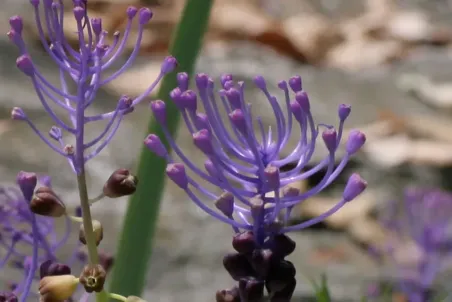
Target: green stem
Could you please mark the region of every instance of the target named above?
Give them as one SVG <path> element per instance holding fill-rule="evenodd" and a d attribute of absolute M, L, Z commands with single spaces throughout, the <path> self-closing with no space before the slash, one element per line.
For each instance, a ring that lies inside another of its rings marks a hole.
<path fill-rule="evenodd" d="M 140 296 L 145 285 L 148 267 L 161 199 L 164 187 L 166 162 L 148 150 L 142 149 L 137 174 L 140 183 L 135 194 L 131 197 L 122 232 L 116 257 L 111 286 L 111 291 L 127 296 L 131 295 Z M 174 34 L 170 52 L 178 61 L 178 71 L 183 71 L 192 76 L 197 56 L 201 48 L 203 37 L 206 31 L 213 0 L 191 0 L 186 2 L 183 14 Z M 167 127 L 172 135 L 176 134 L 180 119 L 179 112 L 173 103 L 167 100 L 169 93 L 177 84 L 176 76 L 172 75 L 164 78 L 158 94 L 158 98 L 166 101 L 167 121 Z M 148 133 L 153 133 L 162 138 L 164 137 L 162 130 L 156 121 L 151 119 L 148 126 Z"/>
<path fill-rule="evenodd" d="M 81 173 L 77 175 L 77 181 L 79 192 L 80 202 L 82 213 L 83 224 L 85 232 L 86 244 L 88 252 L 89 259 L 89 263 L 94 265 L 99 263 L 99 259 L 96 242 L 95 236 L 93 228 L 92 219 L 90 209 L 90 204 L 89 200 L 85 172 L 83 168 Z M 108 301 L 108 296 L 104 291 L 96 294 L 96 302 L 104 302 Z"/>

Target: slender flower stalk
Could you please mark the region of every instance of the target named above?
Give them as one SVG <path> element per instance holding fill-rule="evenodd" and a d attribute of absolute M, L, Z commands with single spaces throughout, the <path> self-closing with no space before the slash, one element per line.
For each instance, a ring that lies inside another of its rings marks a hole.
<path fill-rule="evenodd" d="M 164 137 L 180 161 L 176 160 L 167 150 L 159 137 L 151 133 L 145 140 L 145 145 L 153 152 L 167 161 L 166 175 L 188 195 L 195 204 L 211 216 L 231 226 L 235 234 L 233 244 L 237 253 L 224 257 L 224 266 L 238 284 L 238 288 L 217 292 L 217 301 L 260 301 L 263 297 L 263 291 L 266 286 L 271 301 L 290 301 L 295 285 L 295 269 L 291 263 L 283 259 L 295 249 L 295 243 L 284 234 L 306 228 L 323 220 L 336 212 L 365 190 L 367 183 L 357 174 L 351 175 L 345 187 L 341 200 L 333 207 L 321 215 L 299 224 L 289 226 L 289 220 L 292 209 L 331 184 L 343 170 L 351 156 L 357 152 L 365 142 L 365 135 L 357 130 L 351 131 L 345 146 L 345 155 L 336 167 L 336 153 L 342 140 L 344 124 L 352 109 L 347 105 L 340 105 L 338 109 L 339 124 L 337 130 L 332 125 L 316 124 L 312 115 L 308 95 L 302 88 L 301 79 L 298 75 L 277 84 L 284 96 L 283 105 L 270 93 L 262 76 L 254 77 L 254 83 L 262 92 L 272 109 L 275 118 L 276 132 L 271 128 L 265 130 L 261 117 L 253 117 L 251 105 L 245 102 L 244 82 L 234 82 L 231 75 L 223 75 L 220 80 L 221 88 L 215 91 L 214 81 L 205 74 L 197 74 L 195 80 L 197 92 L 188 89 L 188 76 L 182 72 L 178 75 L 179 85 L 169 95 L 178 108 L 195 145 L 207 158 L 202 169 L 194 164 L 170 135 L 166 125 L 166 104 L 159 100 L 151 102 L 151 110 L 163 129 Z M 313 189 L 303 192 L 289 185 L 307 178 L 323 169 L 327 170 L 324 177 Z M 311 169 L 306 169 L 315 151 L 316 141 L 320 134 L 329 154 Z M 291 137 L 298 134 L 292 132 L 295 126 L 300 132 L 297 145 L 284 157 L 282 153 Z M 213 193 L 204 184 L 216 186 L 223 191 L 220 195 Z M 279 169 L 289 163 L 295 163 L 294 168 L 284 172 Z M 197 182 L 188 173 L 189 169 L 205 183 Z M 227 120 L 222 120 L 221 109 L 227 114 Z M 207 203 L 203 199 L 212 200 L 216 208 Z M 201 104 L 205 113 L 201 113 Z"/>
<path fill-rule="evenodd" d="M 87 110 L 93 103 L 99 90 L 104 85 L 119 77 L 133 62 L 139 51 L 145 26 L 152 19 L 152 12 L 146 8 L 138 9 L 132 6 L 127 9 L 127 25 L 122 37 L 118 31 L 113 34 L 113 41 L 111 45 L 107 44 L 108 32 L 102 28 L 102 19 L 88 17 L 87 0 L 74 0 L 70 1 L 56 0 L 29 0 L 34 12 L 35 24 L 44 49 L 58 67 L 60 78 L 59 87 L 49 82 L 34 64 L 22 37 L 23 23 L 21 16 L 10 17 L 10 30 L 7 35 L 18 48 L 20 55 L 16 61 L 17 67 L 31 80 L 37 96 L 48 115 L 55 124 L 46 135 L 29 119 L 22 108 L 16 107 L 12 110 L 11 118 L 27 123 L 43 142 L 49 146 L 52 150 L 66 159 L 77 178 L 83 227 L 83 239 L 87 246 L 90 265 L 99 264 L 96 235 L 94 231 L 90 209 L 91 201 L 88 194 L 85 170 L 86 163 L 100 153 L 111 141 L 125 116 L 133 111 L 135 106 L 145 99 L 153 90 L 164 76 L 173 71 L 177 63 L 174 57 L 166 57 L 162 64 L 160 73 L 144 92 L 136 97 L 122 96 L 112 111 L 94 115 L 87 115 Z M 76 22 L 78 38 L 78 48 L 73 48 L 64 36 L 65 8 L 72 1 L 73 15 Z M 132 30 L 132 25 L 136 20 L 138 27 L 136 42 L 132 52 L 124 64 L 115 71 L 111 70 L 113 65 L 122 54 Z M 58 203 L 50 197 L 36 200 L 40 214 L 46 213 L 53 216 L 63 214 L 64 209 L 58 208 Z M 93 138 L 87 139 L 85 128 L 89 123 L 104 121 L 107 126 Z M 36 250 L 39 240 L 33 236 L 35 249 L 31 267 L 36 269 L 37 265 Z M 97 301 L 106 301 L 108 297 L 104 291 L 98 290 Z M 74 146 L 66 142 L 67 136 L 73 136 L 75 140 Z M 57 295 L 52 292 L 42 299 L 54 299 Z M 71 92 L 69 81 L 76 86 L 75 92 Z M 62 110 L 66 116 L 58 115 L 55 108 Z M 21 297 L 22 302 L 27 298 L 27 291 Z M 97 201 L 106 195 L 98 195 Z M 33 204 L 32 209 L 37 209 Z"/>

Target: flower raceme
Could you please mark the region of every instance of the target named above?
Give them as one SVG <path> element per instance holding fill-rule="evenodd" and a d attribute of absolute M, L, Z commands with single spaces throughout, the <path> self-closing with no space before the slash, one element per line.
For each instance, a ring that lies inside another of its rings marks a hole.
<path fill-rule="evenodd" d="M 41 139 L 54 151 L 67 159 L 75 173 L 80 174 L 85 162 L 93 158 L 106 147 L 113 137 L 125 115 L 133 111 L 134 107 L 150 94 L 165 74 L 171 72 L 176 66 L 176 60 L 172 57 L 168 57 L 162 62 L 160 74 L 141 95 L 134 98 L 123 96 L 119 99 L 114 110 L 110 112 L 88 116 L 84 113 L 93 103 L 100 88 L 120 76 L 133 62 L 139 51 L 145 25 L 152 19 L 152 12 L 146 8 L 137 9 L 131 6 L 126 11 L 128 19 L 125 31 L 122 37 L 118 31 L 113 34 L 113 41 L 111 45 L 106 44 L 108 33 L 102 28 L 102 21 L 99 17 L 89 19 L 85 1 L 77 0 L 68 1 L 58 0 L 30 0 L 34 12 L 36 24 L 40 39 L 45 50 L 58 67 L 60 75 L 60 87 L 54 85 L 46 79 L 33 62 L 22 37 L 23 23 L 22 17 L 16 16 L 10 18 L 10 24 L 11 28 L 7 35 L 12 42 L 18 47 L 20 54 L 16 62 L 17 67 L 30 78 L 38 97 L 44 108 L 55 124 L 49 131 L 49 138 L 41 132 L 26 115 L 23 109 L 17 107 L 12 110 L 12 119 L 25 121 Z M 71 1 L 73 5 L 73 13 L 77 26 L 79 49 L 74 49 L 67 40 L 64 34 L 65 5 Z M 109 71 L 123 52 L 130 35 L 133 22 L 137 19 L 138 29 L 137 39 L 133 50 L 126 62 L 116 71 Z M 100 133 L 89 141 L 85 141 L 85 125 L 99 121 L 106 121 L 106 126 Z M 65 143 L 63 133 L 69 133 L 75 137 L 75 146 Z M 76 84 L 76 92 L 70 93 L 68 79 Z M 66 114 L 65 118 L 60 117 L 56 112 L 55 108 L 62 109 Z"/>
<path fill-rule="evenodd" d="M 316 125 L 311 113 L 308 95 L 302 88 L 301 78 L 296 76 L 287 81 L 277 83 L 284 95 L 286 115 L 275 97 L 268 90 L 264 78 L 260 76 L 255 77 L 254 83 L 263 93 L 273 110 L 276 123 L 276 135 L 270 129 L 266 132 L 260 116 L 254 119 L 251 110 L 251 106 L 244 101 L 244 82 L 235 83 L 230 75 L 222 75 L 220 92 L 215 91 L 213 80 L 205 74 L 197 74 L 195 80 L 198 93 L 188 89 L 188 76 L 181 72 L 178 76 L 179 85 L 170 94 L 171 99 L 180 111 L 188 129 L 192 135 L 194 145 L 207 156 L 203 169 L 199 168 L 187 157 L 169 134 L 166 124 L 165 102 L 159 100 L 152 102 L 151 107 L 155 118 L 161 124 L 165 138 L 182 162 L 176 162 L 156 135 L 150 134 L 145 141 L 145 145 L 157 155 L 165 158 L 168 163 L 166 170 L 167 176 L 182 189 L 199 207 L 212 216 L 232 226 L 236 233 L 243 231 L 252 231 L 259 246 L 263 246 L 267 239 L 275 234 L 281 234 L 302 229 L 321 221 L 334 213 L 358 195 L 366 188 L 367 184 L 358 174 L 352 174 L 347 183 L 341 200 L 331 209 L 318 217 L 296 225 L 287 225 L 292 208 L 321 191 L 333 182 L 344 168 L 350 157 L 356 153 L 366 141 L 365 135 L 360 131 L 352 130 L 345 145 L 346 153 L 336 167 L 336 152 L 342 139 L 344 123 L 351 111 L 350 106 L 340 105 L 338 110 L 339 124 L 337 131 L 333 126 L 320 124 Z M 307 178 L 322 169 L 326 169 L 325 175 L 318 185 L 305 192 L 301 192 L 290 184 Z M 313 155 L 319 133 L 330 154 L 313 168 L 305 171 L 306 167 Z M 292 129 L 296 124 L 301 132 L 297 145 L 287 156 L 283 157 L 281 153 L 292 134 Z M 188 175 L 186 169 L 191 170 L 206 182 L 221 189 L 223 193 L 217 196 Z M 203 202 L 195 191 L 214 201 L 219 213 Z M 226 110 L 229 120 L 224 123 L 220 115 L 220 105 Z M 295 163 L 294 169 L 283 172 L 279 169 L 289 163 Z M 205 113 L 198 112 L 198 98 L 204 109 Z M 256 122 L 259 130 L 257 134 L 252 126 Z M 327 128 L 320 134 L 320 126 Z M 228 131 L 226 126 L 231 126 L 232 130 Z"/>

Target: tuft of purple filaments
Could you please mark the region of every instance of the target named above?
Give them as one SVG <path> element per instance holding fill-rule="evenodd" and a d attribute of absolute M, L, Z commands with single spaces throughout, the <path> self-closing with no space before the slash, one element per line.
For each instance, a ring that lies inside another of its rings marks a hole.
<path fill-rule="evenodd" d="M 452 247 L 452 225 L 451 221 L 452 207 L 452 194 L 438 189 L 410 187 L 405 190 L 402 202 L 392 201 L 385 209 L 385 215 L 382 220 L 383 226 L 390 231 L 391 236 L 383 252 L 389 253 L 398 269 L 398 278 L 401 291 L 406 294 L 410 302 L 421 302 L 430 300 L 435 280 L 439 273 L 450 267 Z M 410 263 L 400 263 L 396 253 L 401 243 L 414 243 L 418 256 Z"/>
<path fill-rule="evenodd" d="M 27 116 L 23 109 L 17 107 L 12 110 L 12 119 L 25 121 L 42 140 L 54 151 L 67 159 L 75 174 L 81 174 L 85 163 L 94 157 L 106 147 L 113 137 L 125 115 L 133 111 L 134 107 L 149 95 L 157 85 L 164 75 L 172 71 L 176 66 L 176 60 L 172 57 L 168 57 L 163 61 L 160 73 L 153 83 L 141 94 L 134 98 L 123 96 L 118 101 L 114 110 L 110 112 L 89 116 L 85 115 L 85 110 L 92 105 L 100 88 L 118 77 L 133 63 L 139 52 L 145 26 L 152 17 L 152 12 L 146 8 L 137 9 L 131 6 L 126 11 L 128 19 L 125 31 L 122 37 L 119 32 L 114 32 L 112 45 L 108 45 L 106 41 L 108 34 L 102 27 L 102 21 L 99 17 L 89 19 L 85 1 L 79 0 L 66 1 L 60 0 L 29 0 L 33 9 L 39 37 L 45 50 L 57 65 L 59 70 L 60 87 L 54 85 L 47 80 L 34 64 L 27 49 L 22 37 L 23 21 L 19 15 L 10 18 L 11 29 L 7 34 L 9 38 L 19 49 L 20 55 L 16 61 L 17 67 L 31 79 L 37 95 L 44 108 L 55 124 L 50 130 L 47 136 L 39 130 Z M 64 33 L 65 3 L 73 3 L 73 13 L 77 26 L 79 49 L 74 49 L 67 40 Z M 131 32 L 132 24 L 136 18 L 138 23 L 137 39 L 132 52 L 124 64 L 116 71 L 109 71 L 118 58 L 122 55 Z M 98 121 L 106 121 L 106 126 L 96 137 L 86 142 L 84 137 L 86 125 Z M 68 133 L 75 137 L 75 146 L 68 144 L 64 141 L 64 133 Z M 64 111 L 67 115 L 62 119 L 52 107 L 56 106 Z M 75 82 L 76 90 L 72 94 L 69 90 L 70 85 L 69 81 Z"/>
<path fill-rule="evenodd" d="M 184 191 L 196 205 L 213 217 L 232 226 L 236 236 L 243 236 L 254 241 L 253 248 L 243 252 L 250 263 L 250 253 L 258 253 L 260 261 L 267 259 L 266 248 L 275 255 L 279 242 L 291 241 L 284 233 L 301 230 L 321 221 L 333 214 L 363 191 L 368 184 L 357 174 L 353 174 L 348 180 L 341 200 L 332 208 L 319 216 L 296 225 L 288 225 L 291 210 L 310 197 L 316 195 L 333 182 L 343 170 L 351 156 L 355 154 L 365 142 L 365 135 L 357 130 L 352 130 L 345 145 L 345 155 L 336 166 L 336 153 L 342 139 L 344 124 L 352 109 L 347 105 L 340 105 L 338 109 L 339 124 L 337 130 L 333 126 L 315 123 L 311 111 L 308 95 L 302 88 L 301 78 L 297 75 L 286 81 L 279 82 L 278 86 L 284 96 L 284 106 L 270 93 L 262 76 L 254 77 L 254 83 L 262 92 L 273 111 L 276 125 L 276 133 L 270 128 L 266 132 L 261 117 L 253 117 L 250 104 L 245 101 L 243 82 L 234 82 L 231 75 L 222 75 L 220 90 L 216 90 L 212 79 L 205 74 L 198 74 L 195 78 L 197 92 L 188 89 L 188 75 L 180 72 L 177 77 L 179 85 L 169 95 L 179 110 L 196 147 L 207 157 L 203 169 L 198 167 L 181 149 L 169 133 L 166 122 L 166 105 L 161 99 L 150 103 L 153 114 L 162 127 L 164 138 L 182 162 L 175 161 L 158 136 L 150 133 L 144 144 L 153 152 L 167 161 L 166 175 Z M 259 301 L 250 292 L 261 292 L 263 288 L 262 282 L 255 282 L 256 274 L 244 281 L 235 274 L 233 278 L 239 281 L 240 301 Z M 322 169 L 326 170 L 325 176 L 316 186 L 305 192 L 301 192 L 289 184 L 304 180 Z M 306 169 L 315 151 L 316 141 L 320 134 L 328 151 L 328 155 L 311 169 Z M 301 129 L 297 145 L 286 157 L 282 153 L 293 134 L 292 127 Z M 207 183 L 224 191 L 219 195 L 215 194 L 187 174 L 188 169 Z M 279 253 L 278 266 L 289 264 L 283 258 L 289 253 Z M 241 266 L 243 273 L 245 260 L 236 257 L 233 261 L 234 265 Z M 284 172 L 279 169 L 290 163 L 295 163 L 293 169 Z M 205 202 L 198 195 L 213 201 L 215 207 Z M 221 110 L 226 112 L 228 120 L 222 121 Z M 276 301 L 285 301 L 282 296 L 273 296 Z M 205 114 L 199 110 L 202 104 Z M 293 252 L 292 247 L 284 248 Z M 293 280 L 289 281 L 294 288 Z"/>

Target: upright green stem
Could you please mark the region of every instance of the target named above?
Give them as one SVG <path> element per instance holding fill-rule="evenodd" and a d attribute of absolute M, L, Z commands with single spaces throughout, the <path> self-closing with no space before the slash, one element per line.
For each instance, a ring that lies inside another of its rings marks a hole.
<path fill-rule="evenodd" d="M 84 168 L 82 170 L 77 176 L 77 180 L 79 192 L 80 202 L 82 213 L 83 225 L 85 232 L 86 244 L 88 252 L 89 263 L 94 265 L 99 263 L 99 259 L 96 242 L 92 221 L 89 199 Z M 103 290 L 103 292 L 96 294 L 96 302 L 104 302 L 108 301 L 108 295 Z"/>

